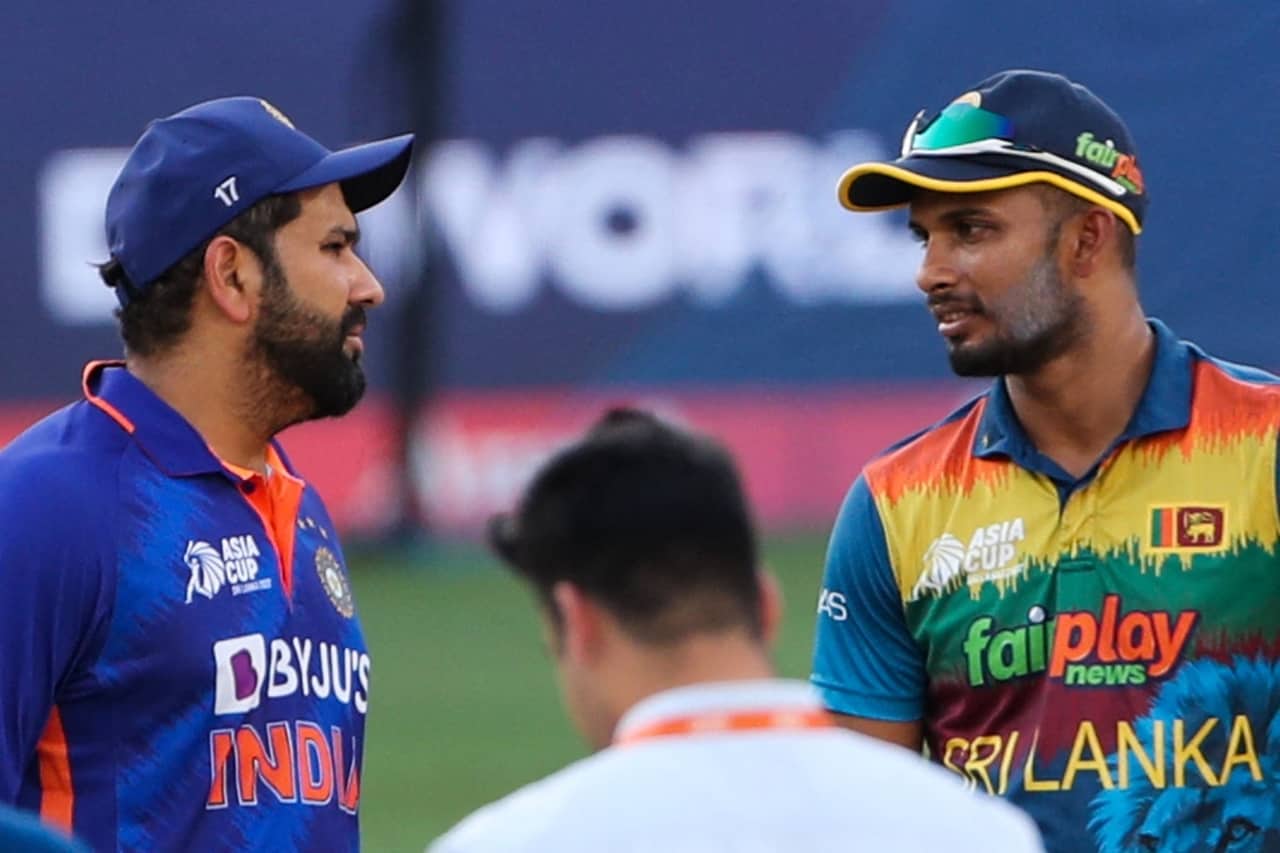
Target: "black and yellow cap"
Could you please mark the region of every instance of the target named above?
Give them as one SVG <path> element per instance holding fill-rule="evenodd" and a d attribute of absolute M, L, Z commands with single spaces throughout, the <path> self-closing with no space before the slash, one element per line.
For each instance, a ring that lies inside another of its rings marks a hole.
<path fill-rule="evenodd" d="M 958 193 L 998 190 L 1034 183 L 1047 183 L 1113 211 L 1136 234 L 1141 232 L 1148 198 L 1133 139 L 1120 117 L 1087 88 L 1055 73 L 1012 69 L 987 78 L 932 115 L 922 110 L 907 127 L 900 156 L 893 161 L 861 163 L 846 171 L 838 185 L 840 204 L 853 211 L 874 211 L 906 205 L 918 189 Z"/>

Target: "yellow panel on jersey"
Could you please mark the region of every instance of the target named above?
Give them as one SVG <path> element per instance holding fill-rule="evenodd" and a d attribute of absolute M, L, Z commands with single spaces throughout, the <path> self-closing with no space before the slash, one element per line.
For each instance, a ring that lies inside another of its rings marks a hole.
<path fill-rule="evenodd" d="M 1088 550 L 1101 559 L 1131 562 L 1143 571 L 1161 572 L 1172 560 L 1184 570 L 1210 556 L 1228 557 L 1251 545 L 1271 548 L 1280 536 L 1273 496 L 1276 464 L 1276 429 L 1280 414 L 1280 387 L 1240 382 L 1209 361 L 1198 361 L 1195 368 L 1195 402 L 1188 428 L 1122 444 L 1103 464 L 1095 480 L 1075 493 L 1060 512 L 1057 488 L 1045 475 L 1022 468 L 1005 458 L 985 459 L 972 454 L 987 402 L 982 400 L 964 416 L 869 464 L 866 475 L 885 527 L 887 549 L 905 602 L 967 586 L 974 600 L 988 583 L 1001 593 L 1015 589 L 1034 572 L 1051 571 L 1058 560 Z"/>

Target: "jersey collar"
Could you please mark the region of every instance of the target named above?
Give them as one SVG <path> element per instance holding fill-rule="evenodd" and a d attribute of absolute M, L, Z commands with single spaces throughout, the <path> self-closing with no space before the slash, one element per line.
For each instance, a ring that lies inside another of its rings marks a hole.
<path fill-rule="evenodd" d="M 177 477 L 213 473 L 223 473 L 236 480 L 247 479 L 244 472 L 226 464 L 216 455 L 192 425 L 125 368 L 123 361 L 94 361 L 85 366 L 83 377 L 83 392 L 87 401 L 104 412 L 131 435 L 146 455 L 166 474 Z M 276 452 L 275 460 L 292 473 L 286 456 L 273 440 L 272 447 Z"/>
<path fill-rule="evenodd" d="M 1177 338 L 1171 330 L 1158 319 L 1149 318 L 1148 323 L 1155 334 L 1155 356 L 1150 377 L 1129 424 L 1115 443 L 1118 444 L 1158 433 L 1186 428 L 1190 421 L 1192 390 L 1193 347 Z M 986 403 L 974 440 L 973 455 L 980 458 L 1005 456 L 1022 466 L 1034 470 L 1042 468 L 1048 460 L 1035 449 L 1016 416 L 1002 377 L 994 383 L 987 394 Z"/>

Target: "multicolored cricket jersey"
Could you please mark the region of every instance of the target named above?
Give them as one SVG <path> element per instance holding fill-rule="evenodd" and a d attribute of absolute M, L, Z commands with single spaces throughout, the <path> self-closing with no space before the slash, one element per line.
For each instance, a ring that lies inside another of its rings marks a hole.
<path fill-rule="evenodd" d="M 0 799 L 34 811 L 104 851 L 272 851 L 355 850 L 358 846 L 357 812 L 370 663 L 334 530 L 319 496 L 295 475 L 277 448 L 271 448 L 268 478 L 221 463 L 190 425 L 120 366 L 95 364 L 85 370 L 85 398 L 33 426 L 0 454 L 0 749 Z"/>
<path fill-rule="evenodd" d="M 1280 851 L 1280 527 L 1277 506 L 1277 432 L 1280 427 L 1280 388 L 1270 374 L 1213 360 L 1153 320 L 1158 343 L 1153 375 L 1127 430 L 1091 473 L 1076 481 L 1031 446 L 1012 410 L 1002 382 L 940 423 L 869 464 L 847 498 L 833 534 L 820 605 L 813 679 L 833 711 L 888 720 L 923 720 L 929 753 L 978 789 L 1008 797 L 1033 814 L 1053 851 Z"/>

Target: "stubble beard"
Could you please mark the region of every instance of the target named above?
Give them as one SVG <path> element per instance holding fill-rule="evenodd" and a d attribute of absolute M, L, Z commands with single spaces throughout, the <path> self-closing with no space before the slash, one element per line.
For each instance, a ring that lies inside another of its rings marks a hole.
<path fill-rule="evenodd" d="M 251 384 L 246 415 L 261 422 L 267 435 L 272 435 L 292 425 L 309 420 L 345 415 L 359 402 L 366 388 L 366 379 L 358 358 L 348 355 L 344 350 L 345 339 L 352 329 L 364 323 L 364 310 L 358 306 L 350 306 L 338 322 L 303 304 L 293 291 L 278 264 L 266 264 L 261 310 L 247 345 L 245 360 L 250 367 L 246 379 Z"/>
<path fill-rule="evenodd" d="M 994 323 L 996 330 L 991 338 L 977 345 L 949 344 L 948 356 L 952 370 L 962 377 L 991 377 L 1034 373 L 1073 347 L 1083 336 L 1088 324 L 1088 308 L 1082 296 L 1066 285 L 1050 249 L 1032 268 L 1023 287 L 1008 295 L 1003 301 L 990 304 L 977 303 L 974 307 Z"/>

